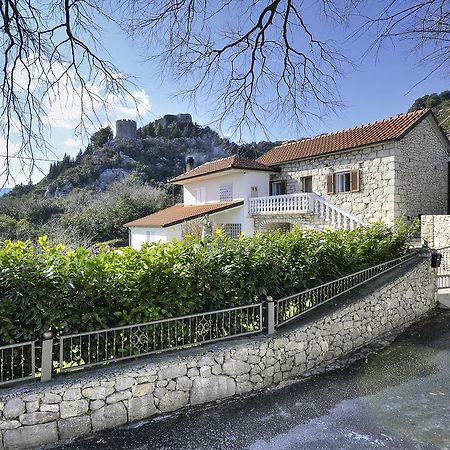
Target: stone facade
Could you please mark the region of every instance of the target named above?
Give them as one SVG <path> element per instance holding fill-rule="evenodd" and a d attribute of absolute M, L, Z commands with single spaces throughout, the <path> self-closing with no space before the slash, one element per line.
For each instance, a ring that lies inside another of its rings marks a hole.
<path fill-rule="evenodd" d="M 289 194 L 301 192 L 301 177 L 312 176 L 312 191 L 318 194 L 342 209 L 355 215 L 367 222 L 382 219 L 390 223 L 394 222 L 395 186 L 394 161 L 395 149 L 393 145 L 383 144 L 362 149 L 340 153 L 332 154 L 321 157 L 282 164 L 280 178 L 287 180 L 287 193 Z M 331 194 L 327 194 L 327 176 L 333 172 L 339 172 L 360 169 L 360 191 Z"/>
<path fill-rule="evenodd" d="M 286 180 L 288 194 L 301 192 L 301 177 L 312 176 L 312 191 L 318 194 L 337 206 L 359 217 L 367 222 L 382 220 L 389 224 L 401 217 L 412 219 L 421 214 L 445 214 L 447 210 L 448 180 L 448 155 L 446 145 L 432 119 L 428 117 L 421 122 L 401 140 L 333 154 L 281 164 L 281 174 L 272 178 Z M 360 169 L 360 191 L 331 194 L 327 194 L 327 178 L 328 174 Z"/>
<path fill-rule="evenodd" d="M 116 128 L 115 139 L 137 139 L 137 123 L 133 120 L 123 119 L 116 121 Z"/>
<path fill-rule="evenodd" d="M 299 376 L 312 369 L 331 362 L 369 343 L 377 337 L 407 325 L 435 306 L 435 275 L 428 258 L 421 258 L 405 264 L 353 293 L 345 295 L 300 321 L 271 336 L 256 336 L 148 358 L 81 374 L 72 374 L 50 383 L 5 389 L 0 395 L 0 449 L 14 449 L 34 447 L 108 428 L 186 407 L 210 402 L 276 385 Z"/>
<path fill-rule="evenodd" d="M 421 236 L 422 242 L 427 244 L 430 248 L 437 249 L 450 246 L 450 215 L 425 215 L 421 217 Z"/>
<path fill-rule="evenodd" d="M 414 218 L 424 214 L 447 214 L 448 204 L 448 166 L 449 156 L 446 151 L 444 142 L 440 132 L 432 120 L 428 118 L 420 123 L 409 133 L 397 143 L 397 153 L 395 159 L 395 216 Z"/>
<path fill-rule="evenodd" d="M 304 228 L 312 228 L 321 230 L 323 229 L 333 227 L 330 223 L 321 218 L 315 214 L 287 214 L 265 215 L 262 214 L 254 218 L 254 231 L 264 233 L 274 231 L 275 229 L 288 230 L 292 228 L 292 225 Z"/>

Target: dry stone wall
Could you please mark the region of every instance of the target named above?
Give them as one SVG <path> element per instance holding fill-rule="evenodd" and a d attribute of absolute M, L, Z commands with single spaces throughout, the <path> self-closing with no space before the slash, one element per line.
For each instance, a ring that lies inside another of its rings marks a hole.
<path fill-rule="evenodd" d="M 329 363 L 385 334 L 412 322 L 435 306 L 435 275 L 428 258 L 421 258 L 396 269 L 355 292 L 340 298 L 331 304 L 272 336 L 256 336 L 147 358 L 125 364 L 113 365 L 81 374 L 71 374 L 49 384 L 37 384 L 0 391 L 0 449 L 14 449 L 40 446 L 61 439 L 66 439 L 180 409 L 255 391 L 290 380 L 316 367 Z"/>

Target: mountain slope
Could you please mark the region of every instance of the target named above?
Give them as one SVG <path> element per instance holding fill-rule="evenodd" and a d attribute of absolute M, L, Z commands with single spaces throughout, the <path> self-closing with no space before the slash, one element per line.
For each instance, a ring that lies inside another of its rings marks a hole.
<path fill-rule="evenodd" d="M 123 224 L 171 204 L 179 194 L 179 188 L 168 187 L 167 180 L 183 172 L 187 155 L 193 156 L 198 164 L 232 154 L 237 153 L 256 158 L 273 146 L 270 142 L 247 144 L 240 146 L 218 135 L 214 130 L 191 123 L 185 124 L 172 123 L 166 126 L 159 119 L 139 129 L 137 139 L 114 139 L 112 131 L 108 126 L 93 134 L 88 147 L 75 158 L 64 156 L 63 160 L 51 166 L 48 175 L 35 185 L 17 186 L 7 195 L 0 199 L 0 239 L 32 239 L 47 233 L 53 241 L 62 241 L 69 245 L 88 244 L 113 240 L 117 244 L 125 244 L 127 240 L 127 230 L 123 228 Z"/>

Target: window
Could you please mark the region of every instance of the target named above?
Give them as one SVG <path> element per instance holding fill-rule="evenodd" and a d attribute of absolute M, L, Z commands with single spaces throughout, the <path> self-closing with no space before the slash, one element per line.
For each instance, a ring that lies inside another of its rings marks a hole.
<path fill-rule="evenodd" d="M 281 180 L 279 181 L 275 181 L 271 182 L 270 187 L 270 195 L 282 195 L 286 194 L 286 182 L 285 180 Z"/>
<path fill-rule="evenodd" d="M 228 202 L 233 200 L 233 184 L 231 183 L 226 183 L 224 184 L 220 184 L 219 187 L 219 201 L 222 202 Z"/>
<path fill-rule="evenodd" d="M 337 193 L 346 192 L 350 192 L 351 190 L 350 184 L 351 182 L 351 176 L 350 172 L 343 172 L 339 173 L 335 173 L 335 192 Z"/>
<path fill-rule="evenodd" d="M 251 197 L 253 198 L 258 197 L 258 186 L 252 186 L 251 189 Z"/>
<path fill-rule="evenodd" d="M 347 171 L 343 172 L 331 173 L 327 176 L 327 193 L 330 194 L 350 192 L 356 192 L 360 191 L 360 170 L 358 169 L 356 170 Z"/>
<path fill-rule="evenodd" d="M 239 223 L 231 223 L 227 224 L 222 224 L 218 227 L 222 228 L 226 235 L 232 238 L 239 238 L 241 234 L 241 224 Z"/>
<path fill-rule="evenodd" d="M 154 231 L 146 231 L 146 242 L 151 243 L 151 242 L 155 242 L 156 238 L 155 233 Z"/>
<path fill-rule="evenodd" d="M 205 187 L 195 188 L 195 194 L 196 202 L 199 203 L 205 203 L 206 199 L 206 191 Z"/>
<path fill-rule="evenodd" d="M 306 177 L 301 177 L 301 188 L 302 192 L 309 193 L 313 192 L 312 187 L 312 176 L 304 176 Z"/>

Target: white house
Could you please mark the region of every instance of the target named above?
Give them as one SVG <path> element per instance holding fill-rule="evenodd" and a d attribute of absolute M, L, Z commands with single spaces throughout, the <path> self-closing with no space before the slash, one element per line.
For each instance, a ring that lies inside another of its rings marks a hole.
<path fill-rule="evenodd" d="M 130 245 L 139 249 L 143 242 L 168 241 L 174 238 L 181 239 L 200 218 L 207 215 L 212 223 L 232 236 L 251 235 L 256 231 L 264 231 L 279 227 L 289 228 L 293 224 L 322 228 L 327 226 L 350 229 L 375 220 L 382 220 L 391 224 L 399 217 L 410 219 L 425 214 L 446 214 L 448 209 L 448 168 L 450 143 L 430 110 L 419 110 L 350 129 L 276 146 L 255 161 L 235 155 L 194 167 L 192 158 L 188 158 L 186 172 L 170 181 L 183 186 L 184 202 L 126 224 L 130 231 Z"/>
<path fill-rule="evenodd" d="M 197 167 L 193 167 L 193 158 L 188 158 L 185 173 L 172 179 L 172 183 L 183 186 L 183 202 L 126 224 L 130 231 L 130 245 L 138 249 L 144 242 L 153 242 L 157 241 L 166 242 L 174 238 L 181 239 L 185 233 L 189 233 L 191 225 L 195 225 L 195 220 L 207 215 L 212 223 L 216 226 L 220 226 L 227 234 L 237 237 L 242 233 L 250 237 L 254 232 L 254 221 L 248 213 L 250 199 L 254 197 L 265 197 L 269 195 L 269 183 L 270 175 L 278 170 L 249 159 L 235 155 L 209 162 Z"/>

